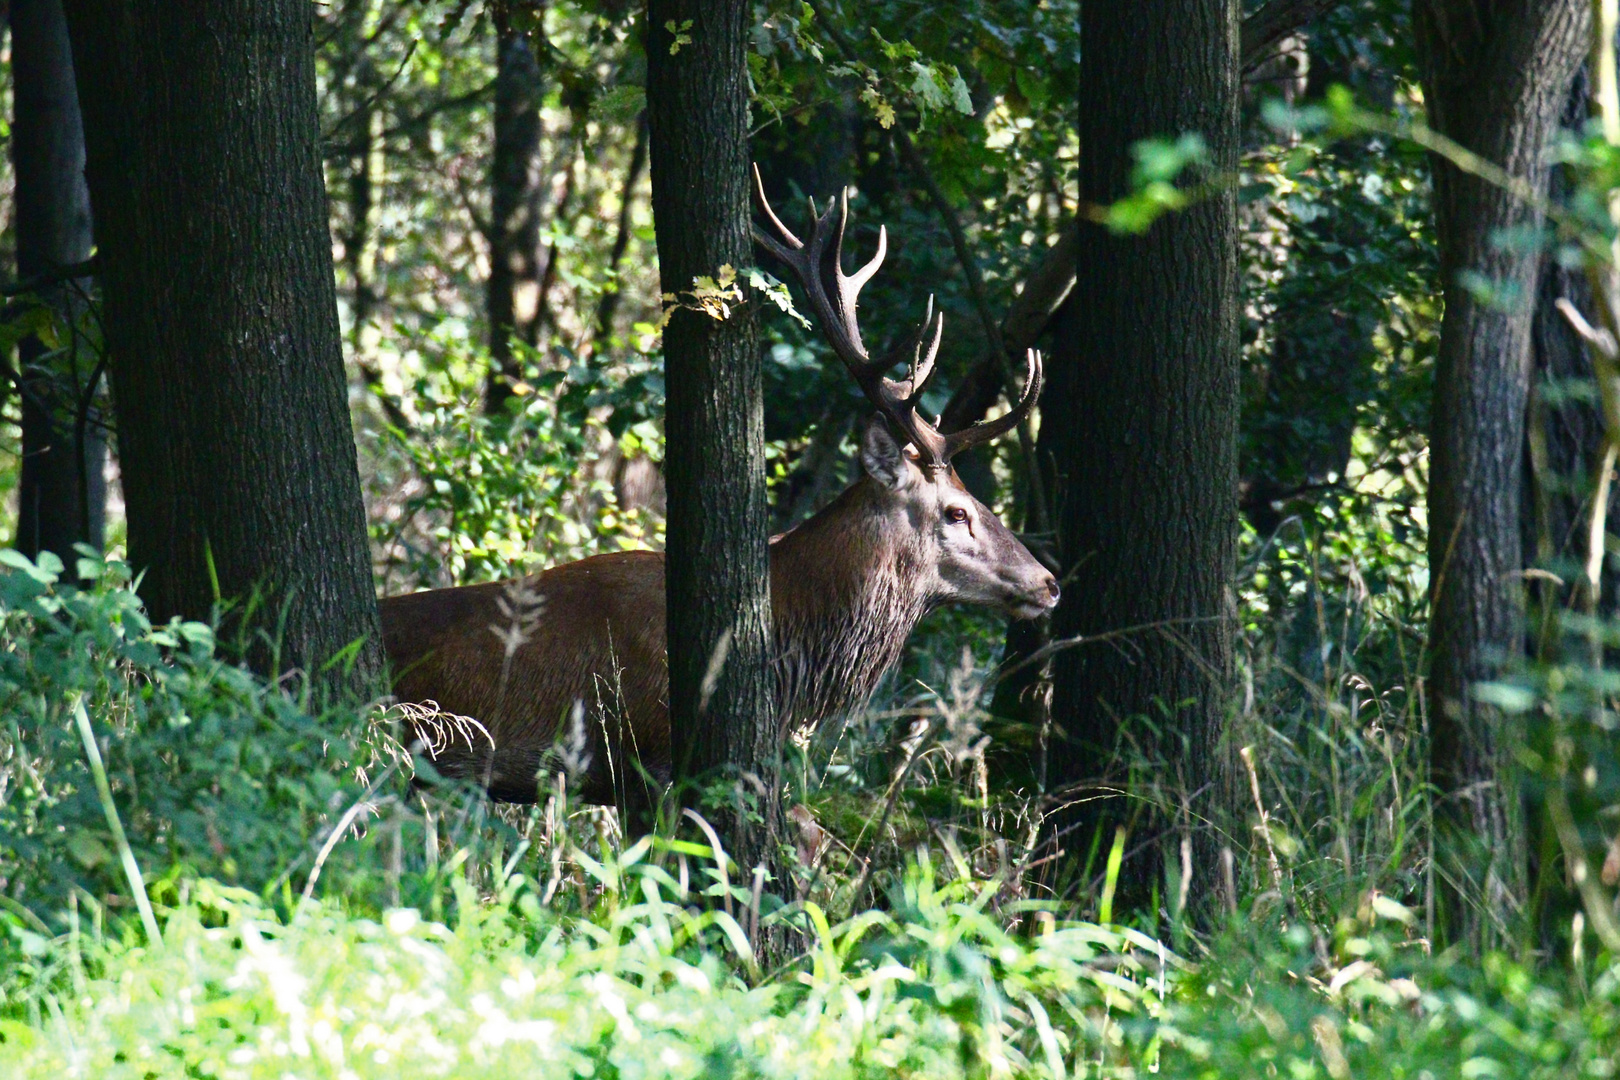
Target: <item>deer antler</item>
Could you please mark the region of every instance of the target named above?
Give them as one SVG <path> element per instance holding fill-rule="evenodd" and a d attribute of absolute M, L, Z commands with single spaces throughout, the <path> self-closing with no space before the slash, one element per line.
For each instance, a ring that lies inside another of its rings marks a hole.
<path fill-rule="evenodd" d="M 917 407 L 934 366 L 943 330 L 943 312 L 936 313 L 931 295 L 922 324 L 905 342 L 883 357 L 873 360 L 862 343 L 856 311 L 859 291 L 880 268 L 886 253 L 886 229 L 880 228 L 877 254 L 853 275 L 844 274 L 841 263 L 842 243 L 848 214 L 846 190 L 821 213 L 810 199 L 811 227 L 806 241 L 801 241 L 779 219 L 767 201 L 757 165 L 754 169 L 754 193 L 762 211 L 777 233 L 774 237 L 756 225 L 752 228 L 755 240 L 797 274 L 824 335 L 870 401 L 906 436 L 930 468 L 944 468 L 956 453 L 994 438 L 1019 424 L 1034 406 L 1042 386 L 1040 354 L 1030 350 L 1028 381 L 1018 404 L 1002 417 L 944 436 L 918 412 Z M 897 381 L 884 375 L 910 351 L 909 376 Z M 839 220 L 829 249 L 828 240 L 835 209 Z"/>

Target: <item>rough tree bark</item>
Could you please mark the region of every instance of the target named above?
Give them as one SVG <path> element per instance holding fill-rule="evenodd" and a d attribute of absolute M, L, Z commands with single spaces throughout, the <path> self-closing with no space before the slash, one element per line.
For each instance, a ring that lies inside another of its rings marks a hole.
<path fill-rule="evenodd" d="M 17 275 L 21 282 L 48 280 L 62 269 L 88 260 L 92 244 L 90 202 L 84 179 L 84 142 L 71 51 L 61 0 L 15 0 L 10 6 L 14 100 L 12 156 L 16 180 Z M 91 344 L 73 330 L 62 342 L 63 350 L 54 355 L 39 338 L 31 336 L 19 345 L 19 372 L 25 389 L 22 398 L 22 456 L 16 548 L 31 558 L 43 551 L 53 551 L 70 569 L 75 565 L 74 543 L 102 547 L 105 512 L 104 468 L 106 443 L 99 415 L 81 413 L 95 368 Z M 71 328 L 81 315 L 88 279 L 42 283 L 33 295 L 56 311 L 61 325 Z"/>
<path fill-rule="evenodd" d="M 485 290 L 491 364 L 484 405 L 488 413 L 499 413 L 512 394 L 512 386 L 521 379 L 521 365 L 513 355 L 512 338 L 518 328 L 517 293 L 519 284 L 538 282 L 538 190 L 535 169 L 541 141 L 540 102 L 540 71 L 526 34 L 509 26 L 506 18 L 498 18 L 496 39 L 498 56 L 494 100 L 494 142 L 491 172 L 491 213 L 486 232 L 490 250 L 490 274 Z"/>
<path fill-rule="evenodd" d="M 695 777 L 718 770 L 753 772 L 762 780 L 767 823 L 775 820 L 776 763 L 780 739 L 772 704 L 767 506 L 763 449 L 763 396 L 761 363 L 753 317 L 735 307 L 723 321 L 683 307 L 674 310 L 665 332 L 668 517 L 667 594 L 671 718 L 677 777 Z M 662 292 L 687 295 L 699 275 L 715 278 L 723 265 L 744 266 L 753 260 L 749 228 L 747 35 L 753 10 L 747 0 L 650 0 L 648 7 L 648 104 L 652 190 Z M 770 858 L 773 829 L 751 830 L 740 813 L 726 822 L 734 852 L 745 867 Z"/>
<path fill-rule="evenodd" d="M 1522 631 L 1520 505 L 1533 304 L 1538 288 L 1539 255 L 1491 240 L 1499 230 L 1537 228 L 1542 218 L 1535 207 L 1436 158 L 1434 201 L 1445 304 L 1432 410 L 1429 508 L 1431 588 L 1430 771 L 1438 795 L 1437 826 L 1453 859 L 1441 874 L 1441 926 L 1450 936 L 1490 939 L 1507 931 L 1502 919 L 1524 896 L 1527 860 L 1515 793 L 1510 740 L 1498 714 L 1471 697 L 1472 684 L 1491 677 L 1520 647 Z M 1586 0 L 1517 0 L 1484 6 L 1469 0 L 1427 0 L 1414 11 L 1429 121 L 1436 130 L 1543 191 L 1546 183 L 1545 151 L 1588 41 L 1589 12 Z M 1470 281 L 1489 280 L 1500 292 L 1494 301 L 1481 298 Z"/>
<path fill-rule="evenodd" d="M 1055 662 L 1054 722 L 1061 728 L 1050 755 L 1053 788 L 1091 780 L 1112 752 L 1124 719 L 1143 714 L 1160 725 L 1160 738 L 1136 728 L 1167 768 L 1159 777 L 1170 798 L 1190 797 L 1195 815 L 1227 792 L 1221 742 L 1232 653 L 1231 593 L 1236 532 L 1236 440 L 1239 364 L 1236 211 L 1229 186 L 1166 218 L 1140 237 L 1114 236 L 1096 225 L 1083 224 L 1074 293 L 1075 378 L 1047 391 L 1042 428 L 1060 425 L 1070 433 L 1054 460 L 1062 557 L 1069 574 L 1053 628 L 1057 639 L 1148 626 L 1118 643 L 1062 651 Z M 1235 168 L 1238 139 L 1238 10 L 1229 0 L 1177 0 L 1157 5 L 1092 2 L 1083 7 L 1080 134 L 1082 200 L 1104 205 L 1126 194 L 1132 144 L 1146 138 L 1200 132 L 1209 148 L 1216 176 Z M 1193 896 L 1220 894 L 1215 840 L 1202 832 L 1194 838 Z M 1160 868 L 1151 858 L 1126 875 L 1145 884 Z M 1179 842 L 1165 844 L 1165 859 L 1179 859 Z"/>
<path fill-rule="evenodd" d="M 254 5 L 188 0 L 157 6 L 137 0 L 68 0 L 67 7 L 87 139 L 87 177 L 95 206 L 104 309 L 129 524 L 129 554 L 153 619 L 210 617 L 217 596 L 238 602 L 239 617 L 266 636 L 248 655 L 267 674 L 300 667 L 326 687 L 370 693 L 383 667 L 354 446 L 348 415 L 317 122 L 311 13 L 304 0 L 270 0 Z M 358 641 L 351 663 L 321 666 Z"/>

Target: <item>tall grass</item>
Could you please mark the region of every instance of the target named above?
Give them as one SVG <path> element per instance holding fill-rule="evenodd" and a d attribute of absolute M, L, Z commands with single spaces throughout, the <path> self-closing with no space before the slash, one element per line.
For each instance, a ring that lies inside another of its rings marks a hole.
<path fill-rule="evenodd" d="M 536 806 L 496 808 L 462 788 L 410 788 L 388 714 L 349 709 L 312 717 L 294 687 L 265 685 L 217 655 L 205 627 L 149 627 L 117 564 L 84 566 L 101 580 L 88 591 L 57 582 L 58 567 L 12 564 L 0 576 L 0 685 L 9 727 L 0 742 L 0 1066 L 18 1076 L 711 1076 L 1104 1076 L 1601 1075 L 1620 1047 L 1620 989 L 1608 955 L 1595 950 L 1540 972 L 1494 956 L 1475 966 L 1429 955 L 1425 905 L 1432 873 L 1422 769 L 1422 716 L 1409 674 L 1410 598 L 1338 551 L 1305 544 L 1254 581 L 1252 605 L 1279 595 L 1307 615 L 1245 638 L 1246 694 L 1234 706 L 1235 753 L 1246 763 L 1247 805 L 1210 825 L 1227 838 L 1238 896 L 1228 916 L 1197 932 L 1173 919 L 1174 888 L 1155 912 L 1116 908 L 1113 890 L 1125 844 L 1106 837 L 1095 873 L 1061 896 L 1041 873 L 1043 793 L 998 770 L 994 721 L 984 712 L 989 649 L 924 654 L 873 713 L 797 747 L 798 862 L 793 879 L 769 885 L 730 859 L 700 819 L 630 844 L 611 811 L 577 804 L 561 767 Z M 102 800 L 70 703 L 85 702 L 107 786 Z M 1127 738 L 1115 766 L 1122 778 L 1151 776 L 1155 765 Z M 784 962 L 762 963 L 755 946 L 775 926 L 793 943 Z M 1143 803 L 1176 810 L 1187 792 L 1137 783 Z M 135 928 L 139 892 L 147 896 L 164 945 Z M 128 843 L 107 842 L 109 801 Z M 113 846 L 137 863 L 134 885 Z"/>

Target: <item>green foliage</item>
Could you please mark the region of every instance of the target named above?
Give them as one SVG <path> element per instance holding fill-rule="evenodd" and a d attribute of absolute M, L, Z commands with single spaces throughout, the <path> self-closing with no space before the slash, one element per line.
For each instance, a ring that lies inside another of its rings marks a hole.
<path fill-rule="evenodd" d="M 36 565 L 7 550 L 0 557 L 0 797 L 0 893 L 45 913 L 61 909 L 75 890 L 102 899 L 127 891 L 70 706 L 81 698 L 90 711 L 122 822 L 144 867 L 184 867 L 226 880 L 264 884 L 301 859 L 316 822 L 364 781 L 364 770 L 379 768 L 386 742 L 349 709 L 318 716 L 282 687 L 268 684 L 219 656 L 211 627 L 190 621 L 152 627 L 130 585 L 129 567 L 86 554 L 76 570 L 93 584 L 82 589 L 63 579 L 60 562 L 45 552 Z"/>
<path fill-rule="evenodd" d="M 611 373 L 600 365 L 577 361 L 564 370 L 543 368 L 531 351 L 517 347 L 527 359 L 527 377 L 501 413 L 490 415 L 482 407 L 482 377 L 488 365 L 481 350 L 447 357 L 441 376 L 419 378 L 414 399 L 419 420 L 410 430 L 385 427 L 380 451 L 404 477 L 399 498 L 373 505 L 373 539 L 388 556 L 384 572 L 418 585 L 465 584 L 520 574 L 547 565 L 657 541 L 662 525 L 635 507 L 620 507 L 612 482 L 601 467 L 608 453 L 661 459 L 662 434 L 652 417 L 661 412 L 662 372 L 647 362 Z"/>
<path fill-rule="evenodd" d="M 1186 208 L 1209 191 L 1207 185 L 1203 190 L 1178 187 L 1176 181 L 1185 170 L 1200 171 L 1209 165 L 1208 149 L 1202 137 L 1195 132 L 1188 132 L 1175 139 L 1147 139 L 1132 147 L 1134 162 L 1130 175 L 1131 192 L 1102 211 L 1103 222 L 1112 232 L 1143 234 L 1164 214 Z"/>
<path fill-rule="evenodd" d="M 1609 1076 L 1620 1045 L 1620 969 L 1602 967 L 1589 988 L 1567 982 L 1562 974 L 1538 972 L 1493 953 L 1477 967 L 1444 958 L 1432 961 L 1411 944 L 1367 924 L 1341 944 L 1355 953 L 1337 960 L 1321 978 L 1302 974 L 1323 967 L 1313 953 L 1309 935 L 1299 930 L 1249 943 L 1231 941 L 1183 985 L 1166 1025 L 1160 1075 L 1206 1080 L 1257 1077 L 1523 1078 Z"/>
<path fill-rule="evenodd" d="M 372 920 L 314 904 L 285 920 L 244 892 L 201 881 L 168 913 L 162 950 L 82 934 L 48 942 L 29 931 L 37 969 L 52 968 L 52 980 L 19 997 L 15 975 L 6 984 L 9 1019 L 0 1019 L 0 1054 L 16 1077 L 53 1075 L 68 1062 L 105 1077 L 342 1075 L 355 1077 L 595 1075 L 682 1077 L 1060 1076 L 1099 1054 L 1120 1061 L 1152 1057 L 1125 1038 L 1120 1018 L 1148 1018 L 1158 1011 L 1168 956 L 1130 935 L 1084 924 L 1053 929 L 1032 940 L 1013 937 L 985 919 L 970 896 L 929 888 L 926 867 L 913 875 L 902 921 L 874 913 L 833 927 L 813 908 L 804 913 L 814 928 L 807 956 L 782 976 L 751 987 L 728 961 L 747 949 L 739 927 L 722 913 L 683 907 L 678 882 L 634 857 L 596 882 L 621 901 L 594 920 L 561 919 L 542 907 L 521 877 L 509 878 L 498 901 L 462 910 L 452 928 L 399 909 Z"/>

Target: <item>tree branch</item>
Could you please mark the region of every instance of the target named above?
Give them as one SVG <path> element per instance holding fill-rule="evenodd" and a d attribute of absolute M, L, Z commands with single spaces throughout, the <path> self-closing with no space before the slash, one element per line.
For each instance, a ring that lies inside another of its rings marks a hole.
<path fill-rule="evenodd" d="M 1015 354 L 1034 346 L 1052 316 L 1065 300 L 1075 283 L 1079 238 L 1079 220 L 1074 220 L 1064 227 L 1060 241 L 1050 249 L 1026 279 L 1025 284 L 1000 324 L 1004 347 Z M 941 430 L 960 430 L 983 419 L 999 397 L 1004 384 L 998 359 L 988 355 L 977 363 L 959 386 L 941 413 Z"/>
<path fill-rule="evenodd" d="M 1243 19 L 1241 27 L 1240 68 L 1243 74 L 1250 73 L 1269 57 L 1270 52 L 1277 43 L 1301 29 L 1337 4 L 1339 0 L 1270 0 L 1264 6 Z"/>

